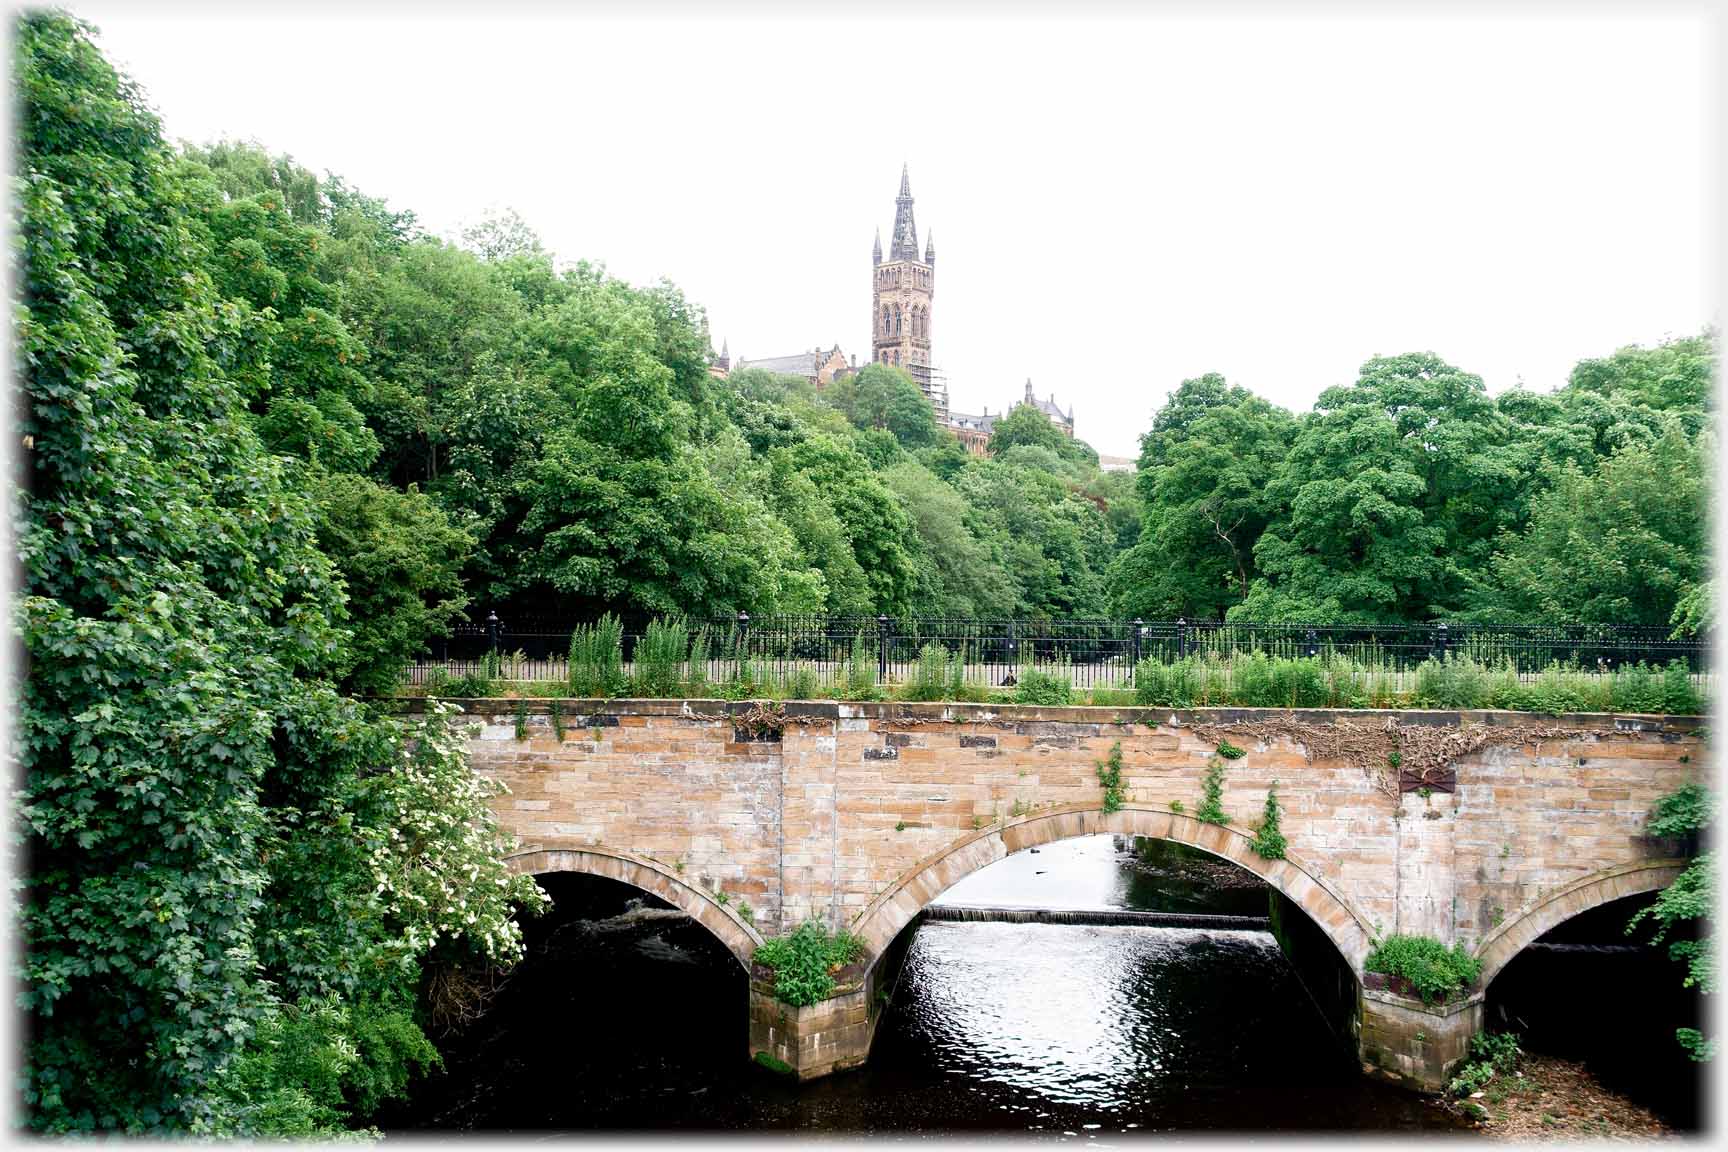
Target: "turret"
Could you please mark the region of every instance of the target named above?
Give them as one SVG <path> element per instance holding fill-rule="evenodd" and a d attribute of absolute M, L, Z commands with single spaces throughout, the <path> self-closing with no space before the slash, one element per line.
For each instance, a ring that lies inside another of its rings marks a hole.
<path fill-rule="evenodd" d="M 878 265 L 882 262 L 883 252 L 880 237 L 880 230 L 878 226 L 876 230 L 873 257 L 873 264 Z"/>
<path fill-rule="evenodd" d="M 927 233 L 927 238 L 924 261 L 926 264 L 933 265 L 935 257 L 934 255 L 933 234 L 933 230 Z"/>

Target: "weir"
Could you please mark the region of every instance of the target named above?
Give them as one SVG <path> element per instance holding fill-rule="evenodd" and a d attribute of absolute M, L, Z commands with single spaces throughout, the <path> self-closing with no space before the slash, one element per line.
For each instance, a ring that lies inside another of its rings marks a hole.
<path fill-rule="evenodd" d="M 989 906 L 965 906 L 934 904 L 922 910 L 920 918 L 927 921 L 1063 924 L 1089 926 L 1120 926 L 1256 931 L 1268 931 L 1270 921 L 1268 917 L 1104 909 L 1071 910 L 1035 907 Z"/>
<path fill-rule="evenodd" d="M 1646 837 L 1646 818 L 1658 799 L 1709 772 L 1700 717 L 1343 710 L 1046 708 L 950 704 L 791 702 L 779 707 L 710 700 L 561 700 L 556 732 L 544 701 L 463 701 L 477 722 L 470 744 L 475 769 L 509 786 L 492 804 L 502 826 L 520 842 L 512 865 L 523 872 L 582 871 L 616 877 L 665 899 L 712 930 L 748 971 L 755 946 L 810 919 L 861 938 L 866 954 L 824 1003 L 795 1011 L 773 1000 L 772 983 L 752 979 L 750 1055 L 768 1049 L 805 1079 L 865 1062 L 888 981 L 881 960 L 945 889 L 1009 853 L 1057 840 L 1101 833 L 1171 840 L 1252 871 L 1275 893 L 1268 921 L 1317 1004 L 1354 1048 L 1365 1073 L 1438 1092 L 1480 1022 L 1483 991 L 1511 958 L 1556 924 L 1608 901 L 1664 888 L 1682 868 L 1678 846 Z M 1426 1005 L 1364 971 L 1375 942 L 1396 932 L 1465 947 L 1483 962 L 1476 988 L 1448 1005 Z M 1282 806 L 1286 858 L 1268 861 L 1255 852 L 1253 830 L 1274 783 Z M 1222 761 L 1221 824 L 1196 819 L 1208 772 Z M 1108 811 L 1097 767 L 1120 746 L 1118 805 Z"/>

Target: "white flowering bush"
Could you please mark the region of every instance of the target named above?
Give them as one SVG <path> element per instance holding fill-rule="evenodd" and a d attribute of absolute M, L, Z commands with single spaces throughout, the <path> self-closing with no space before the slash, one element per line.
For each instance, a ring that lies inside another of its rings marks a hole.
<path fill-rule="evenodd" d="M 503 860 L 513 845 L 498 828 L 487 801 L 507 790 L 502 783 L 477 774 L 470 769 L 462 724 L 450 722 L 456 708 L 434 700 L 421 720 L 406 726 L 398 770 L 371 778 L 368 811 L 371 839 L 368 861 L 381 917 L 392 930 L 386 944 L 397 962 L 410 966 L 437 949 L 456 960 L 467 954 L 498 966 L 509 966 L 522 956 L 521 930 L 514 917 L 518 908 L 535 914 L 551 901 L 530 875 L 511 874 Z"/>

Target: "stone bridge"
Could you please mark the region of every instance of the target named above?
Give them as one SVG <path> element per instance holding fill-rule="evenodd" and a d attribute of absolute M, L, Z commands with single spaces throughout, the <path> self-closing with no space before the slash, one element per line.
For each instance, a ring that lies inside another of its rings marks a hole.
<path fill-rule="evenodd" d="M 776 1003 L 760 968 L 751 983 L 750 1051 L 772 1053 L 805 1079 L 864 1062 L 891 976 L 890 946 L 921 909 L 952 884 L 1012 852 L 1067 837 L 1104 833 L 1152 837 L 1194 846 L 1240 865 L 1270 885 L 1279 938 L 1310 991 L 1370 1072 L 1437 1091 L 1480 1024 L 1485 989 L 1521 948 L 1564 920 L 1601 903 L 1662 888 L 1679 872 L 1678 846 L 1646 837 L 1645 820 L 1658 798 L 1705 773 L 1702 721 L 1686 717 L 1314 710 L 1045 708 L 939 704 L 790 702 L 781 719 L 746 705 L 708 700 L 559 701 L 556 732 L 548 701 L 530 701 L 525 737 L 518 737 L 515 701 L 464 701 L 476 724 L 470 744 L 474 768 L 509 785 L 493 807 L 519 845 L 511 865 L 525 873 L 582 872 L 612 877 L 664 899 L 706 925 L 748 971 L 755 945 L 812 917 L 862 937 L 868 953 L 829 1001 L 798 1010 Z M 1466 946 L 1484 963 L 1470 995 L 1434 1009 L 1389 990 L 1362 966 L 1375 941 L 1390 933 L 1419 933 Z M 1250 846 L 1269 788 L 1276 781 L 1288 856 L 1266 861 Z M 1222 762 L 1225 827 L 1196 820 L 1206 771 L 1225 741 L 1244 753 Z M 1107 814 L 1096 765 L 1121 744 L 1121 808 Z"/>

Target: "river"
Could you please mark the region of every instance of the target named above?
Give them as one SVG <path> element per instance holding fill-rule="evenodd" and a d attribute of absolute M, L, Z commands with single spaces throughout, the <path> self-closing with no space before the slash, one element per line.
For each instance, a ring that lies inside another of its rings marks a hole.
<path fill-rule="evenodd" d="M 386 1130 L 540 1132 L 649 1129 L 955 1132 L 1010 1130 L 1085 1138 L 1142 1131 L 1397 1130 L 1457 1128 L 1457 1120 L 1419 1095 L 1364 1079 L 1341 1048 L 1266 931 L 929 922 L 917 927 L 867 1066 L 797 1088 L 746 1060 L 744 973 L 704 929 L 673 914 L 649 912 L 620 885 L 590 877 L 543 877 L 557 902 L 552 913 L 527 925 L 530 951 L 478 1026 L 445 1044 L 447 1068 L 418 1085 L 408 1105 L 381 1119 Z M 1265 893 L 1252 878 L 1225 865 L 1197 865 L 1175 845 L 1140 845 L 1098 835 L 1014 855 L 956 885 L 942 898 L 949 903 L 1265 914 Z"/>

